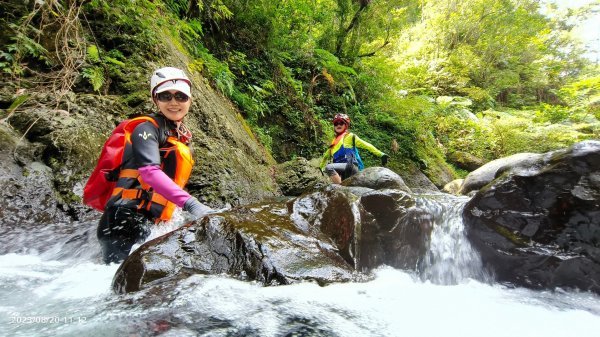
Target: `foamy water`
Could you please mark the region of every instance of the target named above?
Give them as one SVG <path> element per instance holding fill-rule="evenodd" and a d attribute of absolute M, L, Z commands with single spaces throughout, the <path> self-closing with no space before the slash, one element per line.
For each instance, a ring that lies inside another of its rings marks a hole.
<path fill-rule="evenodd" d="M 543 292 L 494 286 L 471 280 L 457 285 L 443 286 L 421 281 L 413 275 L 389 268 L 379 268 L 373 281 L 362 283 L 336 284 L 324 287 L 311 283 L 272 287 L 266 287 L 225 277 L 196 275 L 179 282 L 172 292 L 172 298 L 150 309 L 135 304 L 140 294 L 116 296 L 109 287 L 117 265 L 106 266 L 88 262 L 71 265 L 58 261 L 45 261 L 36 256 L 9 254 L 0 257 L 1 304 L 0 309 L 0 336 L 70 336 L 93 335 L 116 336 L 126 335 L 139 336 L 159 335 L 164 336 L 283 336 L 293 332 L 302 336 L 482 336 L 597 336 L 600 325 L 600 297 L 589 293 L 561 292 Z M 129 299 L 132 305 L 124 305 L 124 299 Z"/>
<path fill-rule="evenodd" d="M 119 265 L 101 265 L 97 244 L 93 237 L 95 224 L 82 225 L 75 234 L 80 240 L 75 242 L 72 237 L 52 240 L 56 243 L 44 252 L 30 251 L 0 255 L 0 336 L 289 336 L 383 336 L 506 337 L 534 337 L 597 336 L 600 329 L 600 296 L 591 293 L 570 291 L 536 291 L 520 288 L 513 289 L 485 282 L 486 276 L 480 271 L 480 260 L 464 237 L 464 229 L 459 219 L 461 200 L 439 202 L 435 198 L 419 199 L 417 205 L 431 210 L 434 223 L 430 251 L 419 275 L 384 267 L 375 270 L 375 278 L 370 282 L 337 284 L 321 287 L 313 283 L 303 283 L 286 286 L 264 287 L 257 283 L 241 281 L 218 275 L 195 275 L 179 281 L 167 283 L 159 290 L 155 288 L 128 295 L 115 295 L 111 289 L 112 278 Z M 177 227 L 179 222 L 155 228 L 151 237 L 159 236 Z"/>

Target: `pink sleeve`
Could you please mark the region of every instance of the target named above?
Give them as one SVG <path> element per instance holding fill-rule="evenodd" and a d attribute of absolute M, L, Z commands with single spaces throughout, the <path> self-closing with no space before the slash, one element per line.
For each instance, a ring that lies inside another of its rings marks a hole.
<path fill-rule="evenodd" d="M 183 207 L 184 203 L 192 196 L 179 187 L 179 186 L 161 170 L 159 166 L 153 165 L 149 165 L 138 168 L 140 175 L 144 182 L 148 184 L 158 193 L 163 196 L 168 200 L 174 203 L 179 207 Z"/>

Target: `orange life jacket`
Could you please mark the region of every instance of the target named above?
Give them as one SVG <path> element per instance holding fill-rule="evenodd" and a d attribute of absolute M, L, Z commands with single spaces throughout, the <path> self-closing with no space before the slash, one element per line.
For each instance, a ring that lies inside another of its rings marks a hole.
<path fill-rule="evenodd" d="M 343 141 L 344 137 L 349 133 L 346 131 L 345 131 L 335 136 L 337 137 L 333 139 L 329 147 L 329 152 L 331 157 L 333 158 L 334 154 L 333 151 L 332 153 L 334 147 L 341 141 Z"/>
<path fill-rule="evenodd" d="M 161 195 L 153 191 L 151 187 L 143 181 L 138 170 L 134 168 L 123 167 L 120 171 L 117 182 L 117 187 L 113 188 L 111 201 L 113 202 L 119 199 L 132 199 L 137 201 L 137 209 L 144 209 L 152 214 L 157 222 L 161 220 L 167 221 L 171 219 L 174 210 L 176 205 Z M 191 173 L 194 162 L 190 148 L 176 137 L 172 136 L 168 136 L 164 146 L 159 149 L 161 154 L 161 170 L 175 182 L 179 187 L 184 188 L 188 181 Z M 125 147 L 132 147 L 131 136 L 133 129 L 140 123 L 130 123 L 133 127 L 125 126 Z M 152 118 L 151 122 L 161 130 L 156 121 Z M 125 157 L 123 161 L 125 164 Z"/>
<path fill-rule="evenodd" d="M 130 132 L 139 124 L 147 121 L 152 122 L 158 129 L 158 124 L 151 116 L 141 116 L 133 119 L 122 121 L 113 131 L 104 144 L 98 161 L 84 188 L 83 195 L 83 203 L 100 211 L 104 211 L 106 204 L 112 196 L 112 192 L 116 185 L 122 165 L 123 155 L 126 143 L 126 128 Z"/>

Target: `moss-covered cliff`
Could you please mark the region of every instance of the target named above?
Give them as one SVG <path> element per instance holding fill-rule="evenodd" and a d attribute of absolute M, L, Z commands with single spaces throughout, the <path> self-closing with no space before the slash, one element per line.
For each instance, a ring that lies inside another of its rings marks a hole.
<path fill-rule="evenodd" d="M 106 8 L 107 2 L 100 5 L 59 4 L 51 1 L 45 5 L 29 2 L 8 1 L 1 4 L 3 13 L 8 13 L 2 21 L 2 41 L 22 51 L 11 55 L 21 63 L 9 64 L 14 70 L 1 73 L 3 85 L 0 91 L 1 122 L 12 131 L 3 133 L 12 140 L 3 142 L 8 150 L 2 152 L 2 162 L 14 162 L 12 155 L 24 150 L 15 147 L 21 137 L 23 142 L 32 143 L 27 148 L 36 148 L 35 154 L 19 164 L 22 168 L 27 165 L 26 161 L 39 161 L 52 169 L 52 186 L 56 191 L 57 201 L 64 210 L 79 208 L 82 187 L 94 166 L 103 143 L 116 124 L 131 115 L 155 111 L 149 97 L 149 78 L 152 70 L 164 66 L 174 66 L 187 70 L 193 83 L 193 104 L 186 121 L 193 133 L 193 147 L 196 163 L 188 188 L 191 193 L 212 206 L 235 205 L 280 195 L 273 173 L 275 161 L 257 140 L 235 107 L 219 93 L 212 89 L 207 81 L 192 67 L 194 60 L 186 48 L 182 46 L 178 33 L 168 29 L 169 16 L 161 16 L 160 7 L 151 6 L 136 8 L 129 12 L 123 7 Z M 42 25 L 37 42 L 29 38 L 20 40 L 14 39 L 15 33 Z M 90 69 L 99 69 L 102 84 L 94 88 L 93 73 Z M 63 50 L 56 48 L 62 38 L 66 44 Z M 2 188 L 14 188 L 7 179 Z M 28 48 L 37 48 L 37 53 L 27 52 Z M 155 16 L 153 28 L 148 16 Z M 21 21 L 29 15 L 29 23 Z M 77 11 L 77 15 L 71 14 L 71 10 Z"/>

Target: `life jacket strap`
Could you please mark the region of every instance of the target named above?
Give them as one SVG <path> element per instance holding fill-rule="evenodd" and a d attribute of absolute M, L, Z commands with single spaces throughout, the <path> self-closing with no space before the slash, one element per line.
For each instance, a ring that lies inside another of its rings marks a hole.
<path fill-rule="evenodd" d="M 121 199 L 134 199 L 145 200 L 165 206 L 168 201 L 165 197 L 157 193 L 151 192 L 146 191 L 141 189 L 125 189 L 120 187 L 116 187 L 113 191 L 112 195 L 115 196 L 121 193 Z"/>
<path fill-rule="evenodd" d="M 151 188 L 151 186 L 143 181 L 139 172 L 137 169 L 122 169 L 119 175 L 119 178 L 128 178 L 137 179 L 139 182 L 143 190 L 147 190 Z"/>
<path fill-rule="evenodd" d="M 130 178 L 137 179 L 140 175 L 139 171 L 136 169 L 122 169 L 119 174 L 119 178 Z"/>

